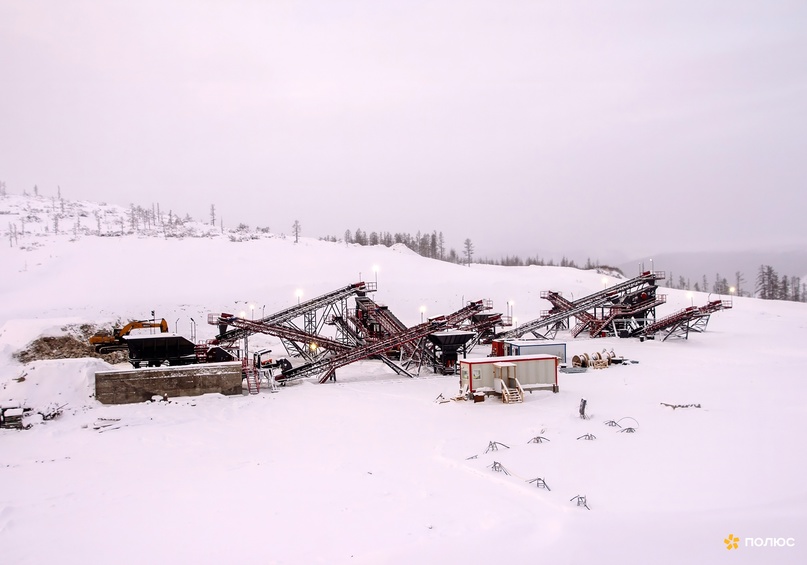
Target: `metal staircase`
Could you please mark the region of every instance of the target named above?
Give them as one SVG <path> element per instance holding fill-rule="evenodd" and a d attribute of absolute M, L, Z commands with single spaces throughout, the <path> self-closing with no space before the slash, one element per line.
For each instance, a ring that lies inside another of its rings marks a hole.
<path fill-rule="evenodd" d="M 242 375 L 246 381 L 249 394 L 254 395 L 260 392 L 259 374 L 258 371 L 250 361 L 246 358 L 242 360 Z"/>

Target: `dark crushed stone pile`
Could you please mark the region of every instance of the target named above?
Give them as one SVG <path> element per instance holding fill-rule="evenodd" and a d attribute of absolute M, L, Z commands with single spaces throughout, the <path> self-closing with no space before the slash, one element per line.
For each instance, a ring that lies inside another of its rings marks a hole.
<path fill-rule="evenodd" d="M 89 337 L 99 332 L 99 328 L 90 324 L 82 324 L 61 328 L 69 334 L 60 336 L 41 337 L 30 343 L 26 348 L 14 353 L 12 356 L 24 364 L 32 361 L 50 359 L 82 358 L 89 357 L 102 359 L 113 364 L 127 361 L 128 355 L 126 351 L 119 351 L 103 355 L 96 353 L 93 346 L 89 344 Z"/>

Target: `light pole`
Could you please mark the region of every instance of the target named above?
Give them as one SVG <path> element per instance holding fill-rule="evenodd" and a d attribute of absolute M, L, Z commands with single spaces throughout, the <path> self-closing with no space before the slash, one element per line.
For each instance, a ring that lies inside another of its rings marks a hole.
<path fill-rule="evenodd" d="M 650 262 L 650 272 L 653 273 L 654 273 L 653 266 L 653 260 L 651 257 Z"/>
<path fill-rule="evenodd" d="M 732 302 L 736 291 L 736 289 L 734 286 L 730 286 L 732 287 L 729 287 L 729 292 L 732 298 Z"/>
<path fill-rule="evenodd" d="M 263 305 L 262 308 L 262 318 L 265 318 L 265 305 Z"/>
<path fill-rule="evenodd" d="M 515 303 L 512 299 L 507 302 L 508 310 L 508 316 L 512 317 L 514 312 L 514 308 L 513 308 Z"/>
<path fill-rule="evenodd" d="M 513 320 L 514 327 L 518 328 L 518 318 L 516 317 L 514 317 Z"/>
<path fill-rule="evenodd" d="M 376 287 L 377 288 L 378 277 L 378 273 L 380 269 L 378 265 L 373 265 L 372 269 L 374 273 L 374 279 Z"/>
<path fill-rule="evenodd" d="M 692 292 L 688 292 L 687 295 L 690 298 L 691 302 L 691 306 L 694 306 L 694 301 L 693 294 Z"/>
<path fill-rule="evenodd" d="M 424 321 L 424 315 L 426 311 L 426 307 L 425 306 L 421 306 L 419 310 L 420 311 L 421 319 L 421 323 L 425 322 Z"/>
<path fill-rule="evenodd" d="M 608 281 L 606 277 L 603 277 L 602 280 L 603 286 L 605 290 L 607 287 L 607 283 Z"/>
<path fill-rule="evenodd" d="M 297 289 L 295 292 L 296 298 L 297 296 L 298 305 L 300 304 L 301 298 L 303 295 L 303 290 L 301 289 Z"/>
<path fill-rule="evenodd" d="M 251 318 L 254 322 L 254 312 L 255 306 L 254 304 L 250 304 L 249 306 L 251 314 Z"/>

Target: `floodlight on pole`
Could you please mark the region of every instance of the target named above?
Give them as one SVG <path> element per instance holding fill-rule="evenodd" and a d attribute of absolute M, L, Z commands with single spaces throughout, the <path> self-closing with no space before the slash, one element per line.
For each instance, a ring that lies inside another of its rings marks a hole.
<path fill-rule="evenodd" d="M 372 269 L 374 273 L 374 278 L 376 286 L 377 288 L 378 274 L 380 267 L 377 265 L 373 265 Z"/>
<path fill-rule="evenodd" d="M 250 304 L 249 306 L 251 314 L 251 319 L 254 320 L 254 316 L 255 304 Z"/>
<path fill-rule="evenodd" d="M 298 305 L 300 304 L 301 298 L 303 295 L 303 290 L 301 289 L 297 289 L 295 292 L 296 298 L 297 296 Z"/>
<path fill-rule="evenodd" d="M 424 321 L 424 315 L 426 311 L 426 307 L 425 306 L 421 306 L 419 310 L 420 311 L 421 319 L 421 323 L 425 322 Z"/>
<path fill-rule="evenodd" d="M 693 294 L 692 292 L 688 292 L 687 295 L 690 298 L 691 302 L 691 306 L 694 306 L 694 299 Z"/>

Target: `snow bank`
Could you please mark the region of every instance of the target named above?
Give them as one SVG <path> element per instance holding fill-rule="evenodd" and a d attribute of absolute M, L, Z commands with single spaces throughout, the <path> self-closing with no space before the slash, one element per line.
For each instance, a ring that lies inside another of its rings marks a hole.
<path fill-rule="evenodd" d="M 68 405 L 72 408 L 98 405 L 94 398 L 95 381 L 94 376 L 96 372 L 114 369 L 115 368 L 99 359 L 80 359 L 43 360 L 17 366 L 10 378 L 3 379 L 0 401 L 4 405 L 23 406 L 39 410 L 51 405 Z"/>

